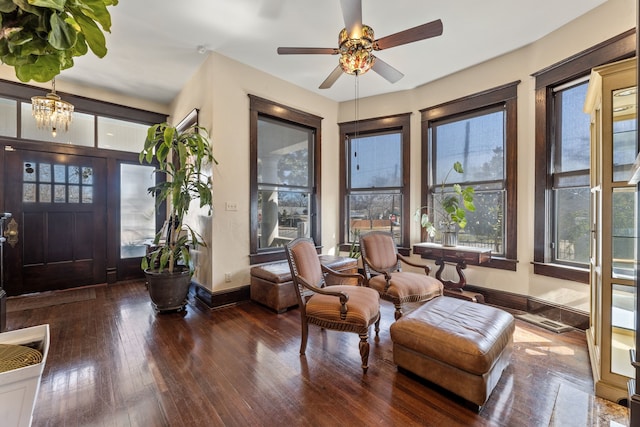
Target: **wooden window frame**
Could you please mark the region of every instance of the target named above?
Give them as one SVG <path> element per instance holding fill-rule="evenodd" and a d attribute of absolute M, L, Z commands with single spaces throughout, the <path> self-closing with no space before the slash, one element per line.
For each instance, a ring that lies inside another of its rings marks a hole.
<path fill-rule="evenodd" d="M 340 155 L 339 159 L 340 167 L 340 199 L 339 204 L 340 214 L 339 233 L 340 251 L 349 251 L 350 243 L 345 240 L 347 229 L 347 223 L 349 216 L 346 199 L 349 194 L 347 190 L 347 162 L 349 155 L 347 142 L 350 135 L 355 135 L 357 129 L 358 136 L 363 136 L 385 132 L 400 132 L 402 139 L 402 161 L 403 165 L 402 184 L 402 230 L 401 241 L 397 251 L 404 255 L 409 255 L 410 249 L 410 229 L 409 225 L 411 220 L 410 191 L 410 121 L 411 113 L 401 113 L 401 114 L 348 122 L 339 123 L 340 133 Z"/>
<path fill-rule="evenodd" d="M 589 269 L 551 263 L 549 244 L 551 219 L 549 210 L 550 204 L 549 196 L 552 184 L 551 167 L 554 129 L 552 105 L 553 88 L 577 79 L 590 73 L 591 68 L 635 56 L 636 32 L 632 29 L 537 72 L 532 74 L 535 79 L 535 196 L 534 225 L 534 274 L 589 284 Z"/>
<path fill-rule="evenodd" d="M 322 245 L 321 237 L 321 123 L 324 118 L 299 110 L 250 94 L 250 159 L 250 264 L 255 264 L 282 260 L 286 259 L 284 248 L 269 248 L 259 249 L 258 228 L 258 137 L 258 123 L 259 117 L 266 117 L 304 127 L 310 129 L 314 134 L 313 172 L 312 176 L 314 181 L 312 185 L 310 221 L 310 235 L 319 249 Z"/>
<path fill-rule="evenodd" d="M 490 262 L 483 264 L 484 267 L 488 267 L 515 271 L 517 263 L 517 152 L 518 145 L 517 138 L 517 88 L 520 81 L 516 81 L 501 86 L 421 110 L 422 170 L 421 180 L 422 184 L 421 199 L 421 206 L 427 206 L 430 192 L 429 179 L 430 162 L 429 143 L 429 131 L 432 122 L 456 117 L 500 105 L 504 105 L 506 120 L 505 129 L 506 133 L 505 154 L 505 177 L 506 205 L 504 215 L 505 225 L 504 243 L 506 249 L 504 258 L 500 257 L 492 257 Z"/>

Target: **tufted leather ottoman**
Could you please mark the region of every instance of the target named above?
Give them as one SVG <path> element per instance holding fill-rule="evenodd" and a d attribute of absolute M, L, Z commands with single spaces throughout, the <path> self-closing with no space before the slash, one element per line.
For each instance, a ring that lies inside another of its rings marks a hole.
<path fill-rule="evenodd" d="M 505 368 L 509 363 L 512 347 L 515 322 L 512 315 L 500 309 L 451 297 L 441 296 L 429 301 L 392 324 L 390 330 L 393 347 L 394 362 L 401 368 L 416 374 L 448 390 L 481 407 L 487 400 Z"/>
<path fill-rule="evenodd" d="M 298 303 L 292 279 L 289 265 L 287 261 L 282 261 L 252 267 L 250 273 L 251 278 L 250 287 L 250 295 L 251 299 L 274 310 L 279 313 L 285 312 L 288 308 L 296 306 Z M 334 270 L 344 273 L 357 273 L 357 260 L 353 258 L 327 255 L 320 255 L 319 257 L 322 264 Z M 328 280 L 327 285 L 333 285 L 339 283 L 330 283 Z"/>

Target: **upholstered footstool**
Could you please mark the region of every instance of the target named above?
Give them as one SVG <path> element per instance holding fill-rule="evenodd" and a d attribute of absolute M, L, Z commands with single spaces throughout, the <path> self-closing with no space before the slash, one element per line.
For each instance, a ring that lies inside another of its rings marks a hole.
<path fill-rule="evenodd" d="M 272 309 L 278 313 L 282 313 L 293 307 L 297 306 L 298 303 L 289 265 L 287 261 L 281 261 L 272 263 L 255 266 L 250 269 L 250 298 L 254 301 L 266 306 Z M 357 260 L 353 258 L 328 255 L 320 255 L 319 257 L 322 264 L 332 269 L 342 273 L 357 273 L 358 266 Z M 326 285 L 343 284 L 348 283 L 336 283 L 328 281 Z"/>
<path fill-rule="evenodd" d="M 392 324 L 390 328 L 390 333 L 393 344 L 394 363 L 400 368 L 404 369 L 430 381 L 481 407 L 486 401 L 499 380 L 504 369 L 508 366 L 512 348 L 515 321 L 512 315 L 500 309 L 451 297 L 441 296 L 429 301 Z"/>

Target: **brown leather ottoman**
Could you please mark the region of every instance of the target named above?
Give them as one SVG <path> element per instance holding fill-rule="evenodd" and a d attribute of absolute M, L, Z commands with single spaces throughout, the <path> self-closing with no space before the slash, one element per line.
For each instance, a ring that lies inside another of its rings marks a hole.
<path fill-rule="evenodd" d="M 418 375 L 448 390 L 481 407 L 487 400 L 509 362 L 512 349 L 515 321 L 512 315 L 500 309 L 451 297 L 441 296 L 429 301 L 392 324 L 390 330 L 393 347 L 394 362 L 401 368 Z"/>
<path fill-rule="evenodd" d="M 281 261 L 252 267 L 250 273 L 250 296 L 252 300 L 273 309 L 278 313 L 282 313 L 298 304 L 289 266 L 287 261 Z M 356 273 L 358 268 L 357 260 L 353 258 L 327 255 L 319 255 L 322 264 L 339 272 L 348 273 Z M 326 282 L 329 285 L 338 284 Z"/>

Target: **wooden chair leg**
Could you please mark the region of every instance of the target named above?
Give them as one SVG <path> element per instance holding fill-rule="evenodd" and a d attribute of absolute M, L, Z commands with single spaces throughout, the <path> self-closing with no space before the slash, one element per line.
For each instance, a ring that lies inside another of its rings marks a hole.
<path fill-rule="evenodd" d="M 301 323 L 302 334 L 301 341 L 300 351 L 300 355 L 305 355 L 306 348 L 307 344 L 308 332 L 308 325 L 307 321 L 303 319 Z"/>
<path fill-rule="evenodd" d="M 363 373 L 366 374 L 368 367 L 368 363 L 369 351 L 370 347 L 368 341 L 368 331 L 365 333 L 359 334 L 360 338 L 359 348 L 361 356 Z"/>
<path fill-rule="evenodd" d="M 376 337 L 379 337 L 380 325 L 381 316 L 379 316 L 377 321 L 375 323 L 375 327 L 374 325 Z"/>
<path fill-rule="evenodd" d="M 394 303 L 395 307 L 395 309 L 394 316 L 396 321 L 400 318 L 401 318 L 403 314 L 402 311 L 402 303 L 401 303 L 397 302 L 399 303 Z"/>

